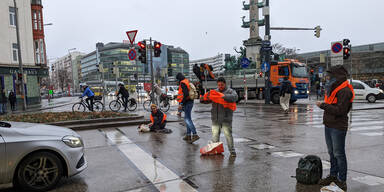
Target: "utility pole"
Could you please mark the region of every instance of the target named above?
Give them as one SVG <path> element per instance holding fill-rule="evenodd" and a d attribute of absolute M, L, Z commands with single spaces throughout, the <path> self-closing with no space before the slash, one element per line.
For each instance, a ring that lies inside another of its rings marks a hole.
<path fill-rule="evenodd" d="M 99 71 L 101 72 L 101 77 L 102 89 L 103 87 L 102 92 L 103 103 L 105 106 L 105 90 L 106 88 L 104 80 L 104 70 L 102 64 L 100 67 L 100 59 L 99 52 L 99 48 L 103 46 L 102 43 L 97 43 L 96 46 L 96 65 L 100 68 L 98 69 L 103 69 Z"/>
<path fill-rule="evenodd" d="M 21 86 L 22 94 L 21 96 L 23 100 L 23 110 L 25 111 L 27 108 L 26 98 L 25 91 L 25 81 L 23 69 L 22 63 L 20 39 L 19 28 L 18 13 L 18 9 L 16 4 L 16 0 L 14 0 L 15 17 L 16 25 L 17 44 L 18 52 L 19 68 L 20 72 L 22 75 L 21 82 Z"/>
<path fill-rule="evenodd" d="M 264 9 L 263 13 L 265 18 L 265 41 L 269 41 L 270 44 L 271 35 L 270 37 L 270 24 L 269 5 L 269 0 L 266 0 Z M 266 69 L 265 88 L 266 88 L 265 93 L 265 104 L 270 104 L 270 70 L 268 69 Z M 266 56 L 265 61 L 266 62 L 270 65 L 270 57 L 271 51 L 269 50 L 265 52 Z"/>

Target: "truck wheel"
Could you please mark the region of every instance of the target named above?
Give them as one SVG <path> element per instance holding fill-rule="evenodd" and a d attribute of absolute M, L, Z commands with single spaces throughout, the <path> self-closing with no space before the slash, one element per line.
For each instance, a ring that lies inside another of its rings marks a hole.
<path fill-rule="evenodd" d="M 372 94 L 369 94 L 367 97 L 368 102 L 371 103 L 375 103 L 376 99 L 376 96 Z"/>
<path fill-rule="evenodd" d="M 271 99 L 274 104 L 279 104 L 280 103 L 280 99 L 279 92 L 275 92 L 277 91 L 273 92 L 272 93 Z"/>

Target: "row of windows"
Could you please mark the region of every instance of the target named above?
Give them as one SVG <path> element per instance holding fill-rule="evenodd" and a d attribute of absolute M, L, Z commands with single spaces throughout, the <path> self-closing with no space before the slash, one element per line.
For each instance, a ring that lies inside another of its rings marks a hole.
<path fill-rule="evenodd" d="M 41 11 L 35 10 L 32 11 L 32 15 L 33 29 L 36 30 L 40 30 L 41 32 L 42 28 L 42 16 Z"/>
<path fill-rule="evenodd" d="M 35 53 L 35 63 L 41 64 L 45 63 L 45 48 L 43 39 L 39 39 L 34 41 Z"/>
<path fill-rule="evenodd" d="M 13 7 L 9 7 L 10 25 L 12 26 L 16 26 L 16 17 L 15 8 Z"/>

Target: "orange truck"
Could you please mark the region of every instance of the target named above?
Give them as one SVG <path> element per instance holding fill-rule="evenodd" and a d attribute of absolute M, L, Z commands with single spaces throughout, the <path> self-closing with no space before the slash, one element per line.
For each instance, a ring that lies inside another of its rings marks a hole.
<path fill-rule="evenodd" d="M 293 103 L 299 99 L 304 99 L 308 98 L 309 92 L 309 76 L 307 71 L 307 67 L 304 63 L 300 63 L 298 60 L 288 59 L 283 60 L 285 61 L 277 62 L 272 62 L 270 69 L 270 76 L 271 86 L 270 90 L 271 100 L 274 104 L 279 104 L 279 93 L 280 87 L 284 77 L 288 77 L 289 81 L 291 81 L 293 88 L 293 93 L 291 97 L 291 103 Z M 248 93 L 253 91 L 261 98 L 264 92 L 265 88 L 265 77 L 261 77 L 255 74 L 251 76 L 247 75 L 244 81 L 244 76 L 232 77 L 226 77 L 227 85 L 236 91 L 240 97 L 238 98 L 244 98 L 244 94 L 245 92 L 244 88 L 246 84 Z M 203 88 L 209 89 L 213 89 L 217 87 L 216 81 L 203 81 Z"/>

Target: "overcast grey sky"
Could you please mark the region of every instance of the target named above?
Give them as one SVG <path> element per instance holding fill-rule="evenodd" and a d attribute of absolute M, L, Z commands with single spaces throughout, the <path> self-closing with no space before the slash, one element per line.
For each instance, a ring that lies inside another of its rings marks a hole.
<path fill-rule="evenodd" d="M 236 0 L 60 0 L 43 0 L 44 21 L 54 25 L 44 27 L 48 58 L 60 57 L 68 53 L 68 49 L 75 48 L 79 51 L 88 53 L 94 50 L 96 42 L 121 42 L 128 39 L 125 32 L 131 30 L 139 30 L 136 41 L 151 37 L 163 43 L 183 48 L 190 54 L 190 59 L 199 59 L 213 56 L 219 53 L 234 53 L 233 47 L 242 46 L 242 41 L 249 38 L 249 29 L 241 28 L 241 17 L 245 15 L 248 21 L 249 12 L 242 10 L 242 0 Z M 270 0 L 271 27 L 314 27 L 319 24 L 322 29 L 320 38 L 316 38 L 313 31 L 271 31 L 272 43 L 280 43 L 287 47 L 300 49 L 299 53 L 328 49 L 331 41 L 336 41 L 345 38 L 349 38 L 352 45 L 359 45 L 371 43 L 384 42 L 384 28 L 382 24 L 384 0 L 367 0 L 363 1 L 351 0 Z M 262 38 L 264 35 L 264 27 L 260 27 Z"/>

